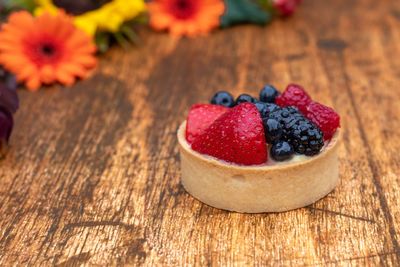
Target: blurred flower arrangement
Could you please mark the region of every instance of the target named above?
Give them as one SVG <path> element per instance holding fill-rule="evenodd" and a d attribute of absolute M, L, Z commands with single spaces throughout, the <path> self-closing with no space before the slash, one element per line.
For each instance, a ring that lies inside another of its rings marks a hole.
<path fill-rule="evenodd" d="M 126 48 L 139 40 L 135 25 L 149 24 L 152 29 L 159 31 L 166 31 L 177 37 L 187 36 L 192 37 L 207 34 L 213 30 L 241 23 L 251 23 L 265 25 L 275 17 L 291 15 L 302 0 L 139 0 L 0 0 L 0 152 L 4 151 L 13 127 L 13 115 L 18 108 L 19 102 L 16 92 L 17 84 L 24 84 L 28 90 L 35 91 L 43 86 L 57 83 L 67 86 L 74 84 L 77 80 L 87 78 L 97 63 L 96 54 L 106 52 L 112 43 L 116 43 Z"/>
<path fill-rule="evenodd" d="M 147 2 L 141 0 L 3 0 L 0 3 L 0 18 L 3 23 L 0 29 L 0 65 L 5 69 L 15 75 L 18 82 L 24 84 L 27 89 L 34 91 L 45 85 L 57 83 L 65 85 L 72 85 L 78 79 L 86 78 L 96 65 L 96 52 L 106 52 L 112 43 L 117 43 L 124 47 L 128 47 L 132 43 L 137 42 L 138 36 L 135 30 L 135 25 L 148 23 L 154 30 L 166 31 L 175 36 L 187 36 L 191 37 L 206 34 L 218 27 L 222 28 L 241 23 L 254 23 L 263 25 L 271 21 L 273 17 L 291 15 L 302 0 L 152 0 Z"/>

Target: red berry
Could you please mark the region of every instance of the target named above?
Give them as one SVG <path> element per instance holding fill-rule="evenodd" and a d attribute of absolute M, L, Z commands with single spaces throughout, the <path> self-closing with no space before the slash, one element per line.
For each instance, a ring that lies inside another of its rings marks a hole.
<path fill-rule="evenodd" d="M 311 98 L 301 86 L 294 84 L 289 84 L 283 93 L 276 98 L 276 104 L 277 104 L 282 107 L 290 106 L 294 106 L 298 108 L 303 114 L 306 112 L 308 104 L 312 102 Z"/>
<path fill-rule="evenodd" d="M 248 103 L 243 103 L 230 109 L 213 122 L 204 132 L 193 141 L 192 149 L 200 153 L 209 155 L 219 159 L 238 164 L 249 165 L 261 164 L 267 162 L 267 149 L 262 120 L 259 112 L 254 104 Z"/>
<path fill-rule="evenodd" d="M 292 15 L 297 7 L 302 1 L 300 0 L 274 0 L 273 3 L 274 6 L 279 12 L 282 16 L 288 16 Z"/>
<path fill-rule="evenodd" d="M 336 131 L 339 126 L 340 128 L 340 117 L 332 108 L 328 107 L 316 102 L 313 102 L 308 105 L 307 110 L 305 114 L 306 117 L 313 122 L 320 128 L 324 135 L 324 140 L 328 140 L 332 138 Z"/>
<path fill-rule="evenodd" d="M 190 143 L 214 122 L 217 118 L 228 110 L 228 108 L 219 105 L 205 104 L 196 104 L 191 107 L 187 118 L 186 129 L 186 140 Z"/>

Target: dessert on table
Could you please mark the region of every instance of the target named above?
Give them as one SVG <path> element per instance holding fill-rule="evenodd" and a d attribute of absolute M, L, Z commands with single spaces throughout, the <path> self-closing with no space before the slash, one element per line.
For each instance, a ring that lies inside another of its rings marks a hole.
<path fill-rule="evenodd" d="M 178 131 L 178 139 L 180 147 L 182 180 L 183 187 L 194 197 L 211 206 L 222 209 L 245 213 L 276 212 L 285 211 L 309 205 L 323 197 L 333 190 L 339 179 L 338 144 L 340 137 L 340 117 L 335 110 L 314 100 L 310 96 L 300 85 L 291 84 L 281 93 L 271 85 L 267 85 L 261 89 L 258 99 L 245 93 L 235 98 L 227 91 L 218 91 L 211 99 L 210 104 L 195 104 L 190 108 L 186 121 L 182 123 Z"/>

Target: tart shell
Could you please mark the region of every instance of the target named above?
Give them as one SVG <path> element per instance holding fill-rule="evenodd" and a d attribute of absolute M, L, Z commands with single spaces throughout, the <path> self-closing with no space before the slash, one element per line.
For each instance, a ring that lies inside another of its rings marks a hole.
<path fill-rule="evenodd" d="M 316 156 L 300 161 L 290 162 L 286 164 L 245 166 L 233 164 L 199 153 L 191 149 L 185 138 L 186 122 L 183 122 L 178 131 L 178 140 L 180 149 L 181 169 L 181 180 L 184 187 L 191 195 L 204 203 L 216 208 L 245 213 L 279 212 L 291 210 L 309 205 L 325 196 L 334 189 L 338 181 L 339 175 L 338 146 L 340 134 L 338 131 L 322 152 Z"/>

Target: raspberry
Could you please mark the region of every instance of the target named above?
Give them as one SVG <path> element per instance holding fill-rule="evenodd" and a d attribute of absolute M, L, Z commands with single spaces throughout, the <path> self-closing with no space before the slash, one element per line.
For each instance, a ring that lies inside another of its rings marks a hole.
<path fill-rule="evenodd" d="M 328 107 L 316 102 L 311 102 L 307 107 L 306 111 L 305 116 L 314 123 L 320 128 L 324 135 L 324 140 L 328 140 L 332 138 L 338 127 L 340 127 L 340 117 L 332 108 Z"/>
<path fill-rule="evenodd" d="M 281 95 L 276 98 L 276 104 L 277 104 L 282 107 L 293 106 L 297 107 L 302 113 L 305 113 L 307 109 L 308 103 L 309 105 L 312 101 L 311 97 L 309 96 L 301 86 L 294 84 L 289 84 L 286 89 Z"/>

